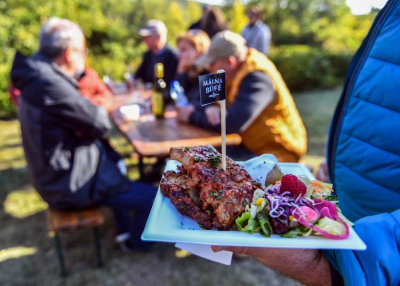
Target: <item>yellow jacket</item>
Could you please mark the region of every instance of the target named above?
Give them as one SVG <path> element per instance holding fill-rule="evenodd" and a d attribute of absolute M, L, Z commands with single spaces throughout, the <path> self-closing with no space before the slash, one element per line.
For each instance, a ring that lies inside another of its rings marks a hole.
<path fill-rule="evenodd" d="M 302 120 L 297 109 L 293 99 L 283 79 L 273 63 L 264 55 L 254 49 L 250 49 L 247 58 L 233 78 L 227 83 L 227 108 L 235 100 L 242 80 L 249 74 L 256 71 L 262 71 L 270 77 L 275 91 L 275 96 L 273 101 L 264 110 L 251 124 L 246 130 L 241 133 L 243 143 L 246 148 L 257 154 L 272 153 L 282 162 L 297 162 L 306 151 L 307 145 L 306 131 Z"/>

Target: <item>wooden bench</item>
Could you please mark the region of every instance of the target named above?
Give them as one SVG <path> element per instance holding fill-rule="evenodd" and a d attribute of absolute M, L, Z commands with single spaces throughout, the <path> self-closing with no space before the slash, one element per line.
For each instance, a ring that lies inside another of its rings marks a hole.
<path fill-rule="evenodd" d="M 102 259 L 99 230 L 99 226 L 104 223 L 104 218 L 100 210 L 97 206 L 96 208 L 77 210 L 57 210 L 49 208 L 47 212 L 47 225 L 50 233 L 54 234 L 54 240 L 56 248 L 62 276 L 66 276 L 67 272 L 65 266 L 60 236 L 60 232 L 64 232 L 73 231 L 86 228 L 93 228 L 94 235 L 95 249 L 98 267 L 103 265 Z"/>

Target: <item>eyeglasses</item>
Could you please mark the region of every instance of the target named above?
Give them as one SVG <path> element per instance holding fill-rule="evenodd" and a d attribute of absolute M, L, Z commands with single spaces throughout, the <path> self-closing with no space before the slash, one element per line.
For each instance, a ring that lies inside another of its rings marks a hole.
<path fill-rule="evenodd" d="M 89 49 L 88 48 L 84 49 L 82 49 L 74 48 L 73 50 L 81 53 L 85 55 L 86 56 L 90 55 L 89 54 Z"/>
<path fill-rule="evenodd" d="M 189 35 L 195 36 L 201 33 L 203 31 L 199 29 L 193 29 L 188 31 L 188 35 Z"/>

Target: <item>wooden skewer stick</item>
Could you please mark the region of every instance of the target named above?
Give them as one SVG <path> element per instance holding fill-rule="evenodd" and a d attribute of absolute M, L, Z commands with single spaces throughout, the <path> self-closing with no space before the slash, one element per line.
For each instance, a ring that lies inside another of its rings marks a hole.
<path fill-rule="evenodd" d="M 221 147 L 222 151 L 222 167 L 225 172 L 226 170 L 226 102 L 227 101 L 223 100 L 218 102 L 221 108 L 221 129 L 222 143 Z"/>
<path fill-rule="evenodd" d="M 222 151 L 222 167 L 225 172 L 226 170 L 226 101 L 224 100 L 218 101 L 218 102 L 221 108 L 221 127 L 222 145 L 221 147 Z M 222 70 L 218 70 L 217 73 L 223 73 L 226 71 Z"/>

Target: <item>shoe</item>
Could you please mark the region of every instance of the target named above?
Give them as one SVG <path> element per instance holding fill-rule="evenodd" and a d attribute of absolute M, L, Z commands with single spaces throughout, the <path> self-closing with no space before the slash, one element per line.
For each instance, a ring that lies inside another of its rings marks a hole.
<path fill-rule="evenodd" d="M 130 238 L 130 234 L 129 232 L 125 232 L 125 233 L 118 234 L 115 239 L 116 243 L 121 243 L 126 241 Z"/>
<path fill-rule="evenodd" d="M 151 246 L 155 244 L 152 242 L 143 242 L 133 243 L 129 240 L 122 241 L 124 242 L 119 243 L 122 251 L 125 253 L 132 253 L 136 251 L 142 252 L 146 252 L 150 251 Z"/>

